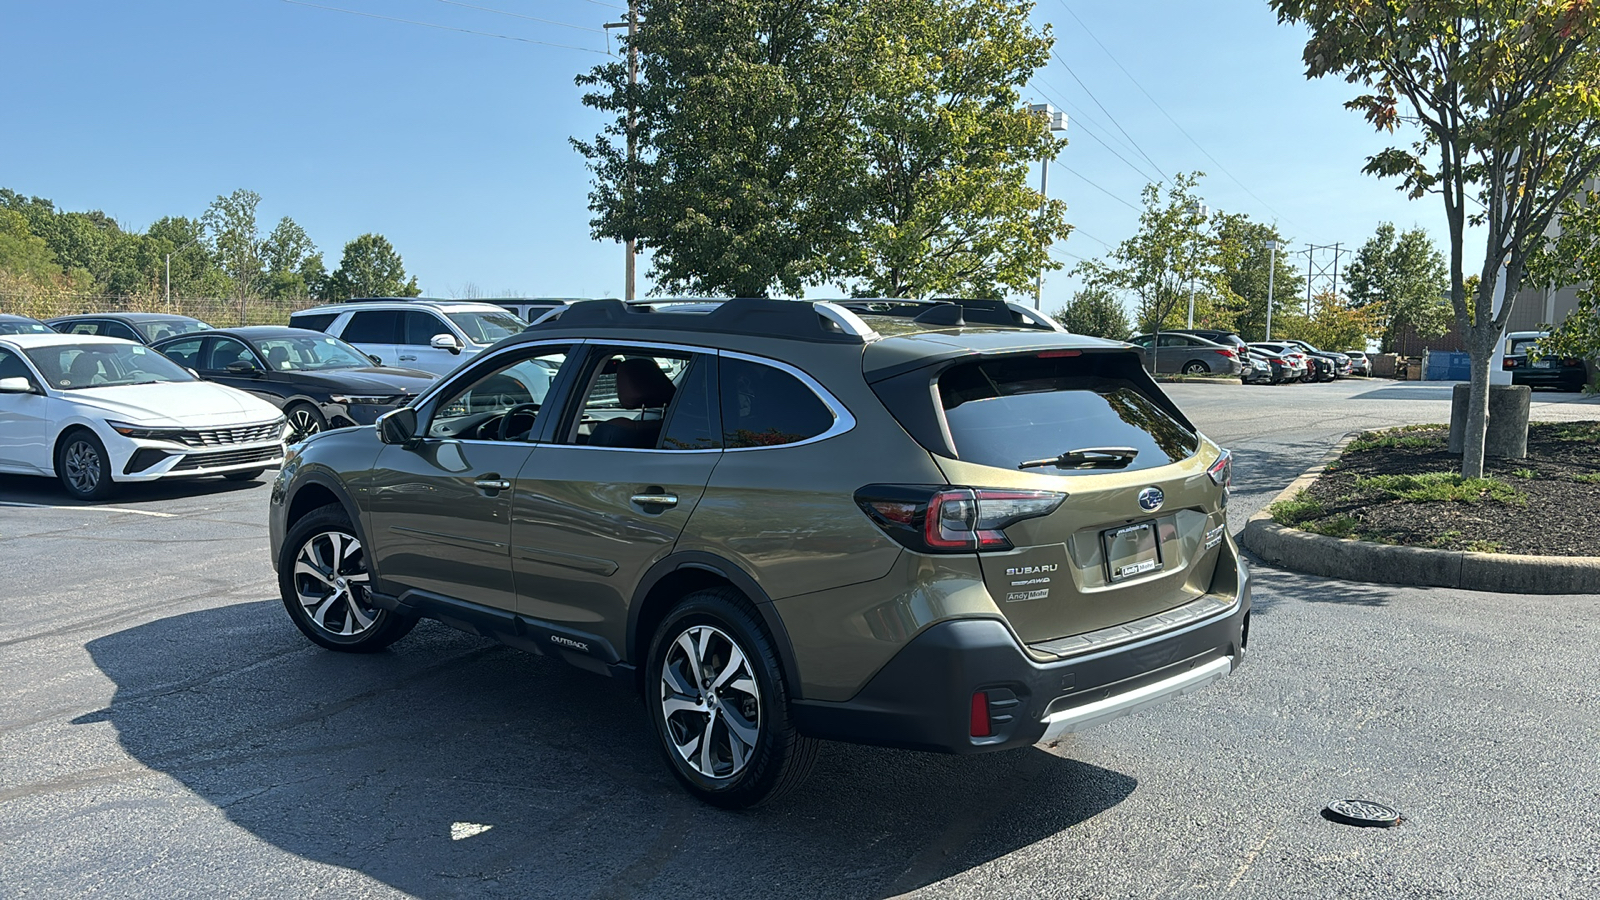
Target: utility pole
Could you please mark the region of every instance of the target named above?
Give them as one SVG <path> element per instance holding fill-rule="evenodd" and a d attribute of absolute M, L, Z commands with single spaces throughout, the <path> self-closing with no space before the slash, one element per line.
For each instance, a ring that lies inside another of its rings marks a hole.
<path fill-rule="evenodd" d="M 1196 231 L 1194 240 L 1197 260 L 1198 260 L 1199 227 L 1209 215 L 1209 207 L 1196 200 L 1190 207 L 1190 211 L 1200 220 L 1196 225 Z M 1186 329 L 1194 329 L 1194 314 L 1196 295 L 1196 272 L 1191 269 L 1191 289 L 1187 312 L 1187 320 Z"/>
<path fill-rule="evenodd" d="M 1334 258 L 1332 274 L 1332 296 L 1335 302 L 1337 302 L 1338 294 L 1338 269 L 1340 253 L 1340 245 L 1337 241 L 1333 246 L 1334 254 Z"/>
<path fill-rule="evenodd" d="M 1308 259 L 1308 272 L 1306 282 L 1306 315 L 1309 320 L 1312 314 L 1312 269 L 1315 246 L 1308 244 L 1308 249 L 1305 251 Z"/>
<path fill-rule="evenodd" d="M 1032 104 L 1028 107 L 1030 112 L 1043 118 L 1047 129 L 1051 132 L 1066 131 L 1068 126 L 1068 118 L 1065 112 L 1055 110 L 1049 103 L 1043 104 Z M 1045 157 L 1041 162 L 1041 182 L 1040 193 L 1041 197 L 1040 220 L 1042 224 L 1047 213 L 1047 200 L 1048 172 L 1052 157 Z M 1042 310 L 1042 296 L 1043 264 L 1036 275 L 1035 310 Z"/>
<path fill-rule="evenodd" d="M 1266 243 L 1269 250 L 1269 280 L 1266 315 L 1265 334 L 1264 340 L 1271 341 L 1271 328 L 1274 298 L 1275 254 L 1280 242 L 1276 240 L 1268 240 Z"/>
<path fill-rule="evenodd" d="M 635 200 L 634 167 L 637 155 L 636 136 L 637 120 L 633 97 L 638 81 L 637 53 L 635 39 L 638 29 L 637 0 L 629 0 L 626 21 L 604 24 L 603 28 L 626 28 L 628 36 L 628 60 L 630 95 L 627 123 L 628 189 L 628 200 L 631 213 Z M 624 241 L 625 257 L 625 270 L 624 301 L 634 301 L 636 294 L 636 239 L 631 236 Z"/>

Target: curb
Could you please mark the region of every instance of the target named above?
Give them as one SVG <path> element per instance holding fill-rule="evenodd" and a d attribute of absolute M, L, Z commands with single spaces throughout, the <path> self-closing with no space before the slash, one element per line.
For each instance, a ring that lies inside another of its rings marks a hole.
<path fill-rule="evenodd" d="M 1488 592 L 1530 594 L 1600 594 L 1600 557 L 1567 557 L 1495 554 L 1388 545 L 1316 534 L 1276 524 L 1268 511 L 1274 503 L 1286 500 L 1312 484 L 1356 436 L 1355 432 L 1344 437 L 1319 461 L 1247 521 L 1238 542 L 1268 564 L 1298 572 L 1359 582 L 1454 588 Z"/>
<path fill-rule="evenodd" d="M 1157 384 L 1195 384 L 1240 385 L 1239 376 L 1195 376 L 1172 375 L 1151 376 Z"/>

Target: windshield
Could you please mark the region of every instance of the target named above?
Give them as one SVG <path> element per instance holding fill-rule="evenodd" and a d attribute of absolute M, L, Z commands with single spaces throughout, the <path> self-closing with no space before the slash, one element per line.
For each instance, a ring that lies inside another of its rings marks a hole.
<path fill-rule="evenodd" d="M 509 336 L 520 333 L 527 328 L 527 322 L 515 315 L 508 312 L 451 312 L 445 314 L 474 343 L 491 344 Z"/>
<path fill-rule="evenodd" d="M 256 340 L 255 346 L 269 368 L 278 371 L 317 371 L 372 366 L 372 361 L 353 346 L 331 336 L 297 335 Z"/>
<path fill-rule="evenodd" d="M 159 352 L 143 346 L 120 342 L 116 343 L 71 344 L 32 348 L 24 351 L 41 372 L 46 382 L 55 389 L 66 390 L 158 383 L 195 381 L 194 377 Z"/>
<path fill-rule="evenodd" d="M 1134 383 L 1096 357 L 1023 357 L 956 365 L 938 379 L 938 389 L 950 435 L 960 459 L 1013 470 L 1027 462 L 1052 459 L 1075 450 L 1111 447 L 1133 450 L 1130 462 L 1123 460 L 1115 467 L 1133 470 L 1154 468 L 1186 459 L 1198 449 L 1198 437 L 1159 406 Z M 1074 475 L 1074 468 L 1033 468 L 1041 474 Z"/>
<path fill-rule="evenodd" d="M 0 334 L 29 334 L 42 333 L 47 334 L 54 333 L 52 329 L 40 322 L 28 321 L 0 321 Z"/>
<path fill-rule="evenodd" d="M 211 326 L 197 320 L 185 318 L 173 318 L 142 321 L 132 323 L 146 341 L 153 342 L 166 338 L 211 329 Z"/>

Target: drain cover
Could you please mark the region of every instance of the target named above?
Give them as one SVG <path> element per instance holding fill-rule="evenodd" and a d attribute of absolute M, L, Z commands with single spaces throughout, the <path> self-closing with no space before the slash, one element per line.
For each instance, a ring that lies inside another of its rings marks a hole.
<path fill-rule="evenodd" d="M 1354 826 L 1377 827 L 1391 827 L 1400 823 L 1400 814 L 1391 807 L 1370 800 L 1340 799 L 1329 802 L 1323 812 L 1324 817 L 1332 821 Z"/>

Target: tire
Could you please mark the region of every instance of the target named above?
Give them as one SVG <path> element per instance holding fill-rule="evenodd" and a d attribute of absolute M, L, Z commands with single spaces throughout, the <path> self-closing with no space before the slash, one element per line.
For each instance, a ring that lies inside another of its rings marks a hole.
<path fill-rule="evenodd" d="M 803 781 L 815 761 L 819 742 L 799 734 L 794 725 L 778 653 L 759 619 L 740 592 L 726 587 L 697 591 L 685 597 L 663 620 L 652 639 L 645 669 L 645 697 L 662 752 L 670 769 L 687 791 L 708 804 L 724 808 L 748 808 L 778 798 Z M 708 685 L 722 684 L 707 698 Z M 702 699 L 715 699 L 716 706 L 702 705 Z"/>
<path fill-rule="evenodd" d="M 285 408 L 285 414 L 291 427 L 291 433 L 286 443 L 293 444 L 322 431 L 327 430 L 328 422 L 320 410 L 308 403 L 295 403 Z"/>
<path fill-rule="evenodd" d="M 110 459 L 102 441 L 91 431 L 80 427 L 68 433 L 58 444 L 55 460 L 55 472 L 68 494 L 78 500 L 104 500 L 115 492 Z"/>
<path fill-rule="evenodd" d="M 418 620 L 373 606 L 367 594 L 370 577 L 365 551 L 343 507 L 333 503 L 308 513 L 288 530 L 278 562 L 280 593 L 292 621 L 311 641 L 325 648 L 346 652 L 365 653 L 380 651 L 407 634 Z"/>
<path fill-rule="evenodd" d="M 1203 361 L 1195 360 L 1185 364 L 1182 369 L 1182 374 L 1192 376 L 1206 375 L 1210 374 L 1210 368 Z"/>
<path fill-rule="evenodd" d="M 262 469 L 253 470 L 227 473 L 222 477 L 230 481 L 241 482 L 251 481 L 257 479 L 266 470 Z"/>

